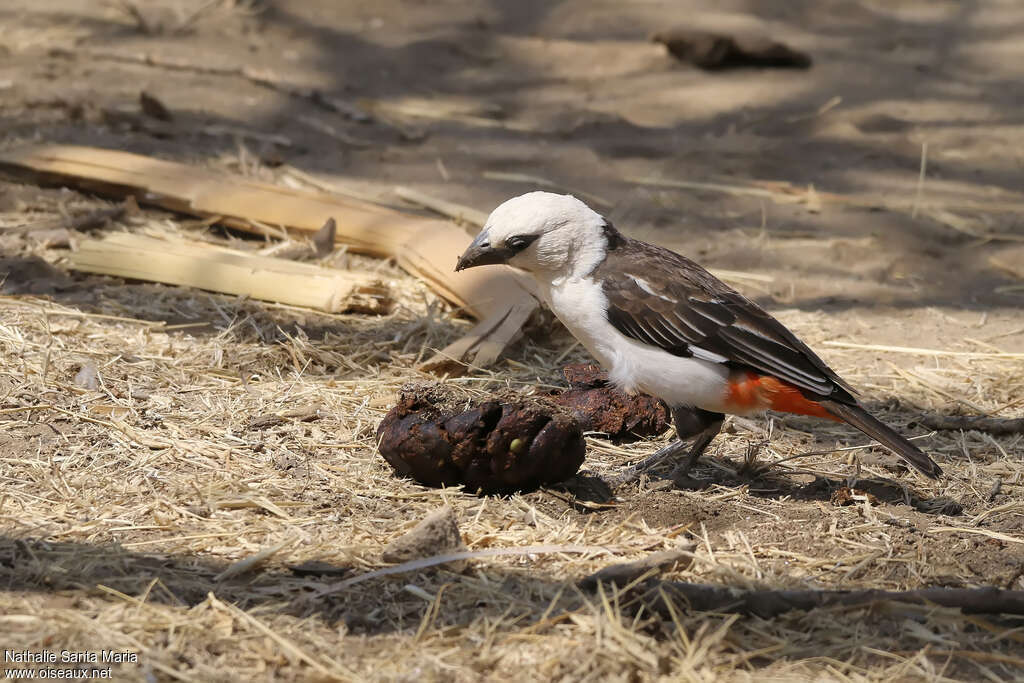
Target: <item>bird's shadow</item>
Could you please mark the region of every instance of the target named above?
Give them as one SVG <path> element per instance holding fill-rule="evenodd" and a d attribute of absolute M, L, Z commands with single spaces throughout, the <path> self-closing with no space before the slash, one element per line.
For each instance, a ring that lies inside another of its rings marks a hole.
<path fill-rule="evenodd" d="M 944 496 L 929 497 L 915 489 L 910 482 L 873 477 L 869 478 L 844 478 L 824 476 L 813 472 L 813 480 L 809 482 L 795 480 L 792 475 L 808 473 L 800 471 L 782 471 L 769 463 L 744 461 L 738 464 L 725 458 L 704 456 L 695 466 L 695 474 L 679 481 L 672 477 L 672 466 L 654 468 L 646 474 L 648 488 L 657 489 L 674 488 L 699 491 L 715 485 L 731 488 L 747 487 L 748 493 L 758 498 L 825 502 L 838 506 L 854 505 L 863 502 L 871 504 L 906 505 L 923 514 L 955 516 L 962 513 L 963 507 L 959 502 Z M 573 495 L 582 505 L 576 507 L 579 511 L 594 512 L 614 500 L 615 492 L 611 483 L 597 476 L 582 473 L 561 484 L 560 489 Z"/>

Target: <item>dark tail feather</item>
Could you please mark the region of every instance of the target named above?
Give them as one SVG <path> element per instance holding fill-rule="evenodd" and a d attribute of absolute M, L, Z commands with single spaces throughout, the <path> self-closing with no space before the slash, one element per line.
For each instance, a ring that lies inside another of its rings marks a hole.
<path fill-rule="evenodd" d="M 823 400 L 819 403 L 829 412 L 873 438 L 901 457 L 916 469 L 928 477 L 937 478 L 942 472 L 941 468 L 929 457 L 902 436 L 858 406 Z"/>

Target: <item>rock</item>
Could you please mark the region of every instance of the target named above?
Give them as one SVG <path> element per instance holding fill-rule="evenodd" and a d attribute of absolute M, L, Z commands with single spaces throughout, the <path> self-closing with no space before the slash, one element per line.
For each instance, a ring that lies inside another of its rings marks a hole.
<path fill-rule="evenodd" d="M 467 550 L 460 533 L 454 511 L 450 506 L 445 506 L 430 513 L 411 530 L 388 544 L 382 553 L 382 559 L 387 562 L 400 563 L 433 556 L 462 552 Z M 450 562 L 448 567 L 457 572 L 465 569 L 466 559 Z"/>
<path fill-rule="evenodd" d="M 98 378 L 98 370 L 96 365 L 90 361 L 83 364 L 73 379 L 73 383 L 83 389 L 91 391 L 96 391 L 100 389 Z"/>

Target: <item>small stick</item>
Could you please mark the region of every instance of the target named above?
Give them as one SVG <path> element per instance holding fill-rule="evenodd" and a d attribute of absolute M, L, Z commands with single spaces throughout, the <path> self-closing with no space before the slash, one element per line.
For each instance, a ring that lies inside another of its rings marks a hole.
<path fill-rule="evenodd" d="M 936 527 L 928 530 L 931 533 L 967 533 L 981 535 L 1000 541 L 1007 543 L 1024 544 L 1024 539 L 997 532 L 984 529 L 961 527 Z"/>
<path fill-rule="evenodd" d="M 996 418 L 981 416 L 963 416 L 927 415 L 922 417 L 917 421 L 930 428 L 940 430 L 973 430 L 985 432 L 994 435 L 1003 435 L 1024 434 L 1024 418 Z"/>
<path fill-rule="evenodd" d="M 419 570 L 456 561 L 499 556 L 522 556 L 563 553 L 582 554 L 610 554 L 614 551 L 606 547 L 575 545 L 539 545 L 514 548 L 488 548 L 477 550 L 451 553 L 413 560 L 397 565 L 370 571 L 342 581 L 319 592 L 315 597 L 320 597 L 341 592 L 359 583 L 376 578 Z"/>
<path fill-rule="evenodd" d="M 296 540 L 293 538 L 270 547 L 266 547 L 262 549 L 254 554 L 232 564 L 214 577 L 214 581 L 221 581 L 254 570 L 284 548 L 292 544 Z"/>
<path fill-rule="evenodd" d="M 647 607 L 662 615 L 669 615 L 677 602 L 685 604 L 693 611 L 734 613 L 755 615 L 761 618 L 772 618 L 794 610 L 807 611 L 820 608 L 861 606 L 881 602 L 896 602 L 956 608 L 971 613 L 1006 614 L 1024 614 L 1024 591 L 1005 590 L 993 587 L 973 588 L 946 588 L 938 587 L 901 591 L 871 590 L 842 591 L 838 590 L 760 590 L 741 592 L 732 587 L 682 582 L 654 581 L 653 586 L 638 599 Z"/>

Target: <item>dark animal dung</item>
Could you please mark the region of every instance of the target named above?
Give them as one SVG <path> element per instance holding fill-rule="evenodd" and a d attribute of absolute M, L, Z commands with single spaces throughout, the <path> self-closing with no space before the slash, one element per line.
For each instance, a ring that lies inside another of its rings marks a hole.
<path fill-rule="evenodd" d="M 630 395 L 609 385 L 607 375 L 594 364 L 576 364 L 563 367 L 563 373 L 571 388 L 552 398 L 556 403 L 570 410 L 588 431 L 604 432 L 614 442 L 629 442 L 644 437 L 658 436 L 668 430 L 671 424 L 668 408 L 661 400 L 645 394 Z"/>
<path fill-rule="evenodd" d="M 378 450 L 400 476 L 406 476 L 428 486 L 450 486 L 465 485 L 468 490 L 486 493 L 530 490 L 546 484 L 561 482 L 576 473 L 585 458 L 585 445 L 581 426 L 571 413 L 549 401 L 523 397 L 505 396 L 470 405 L 441 384 L 408 384 L 400 391 L 399 400 L 380 423 L 377 432 Z"/>

